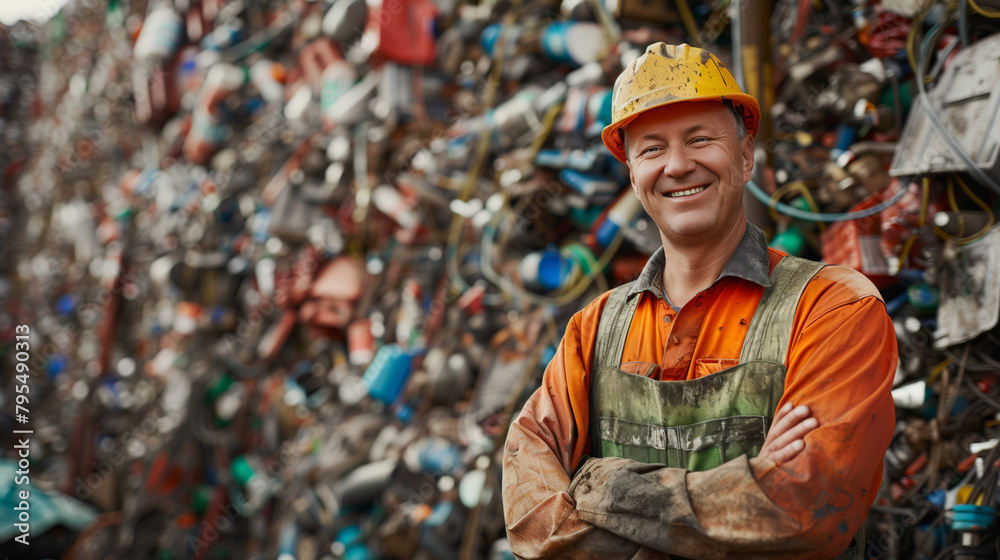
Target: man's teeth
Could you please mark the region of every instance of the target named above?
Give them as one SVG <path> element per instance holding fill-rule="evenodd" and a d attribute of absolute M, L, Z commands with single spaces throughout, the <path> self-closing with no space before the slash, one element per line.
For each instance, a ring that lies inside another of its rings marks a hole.
<path fill-rule="evenodd" d="M 668 193 L 667 196 L 672 198 L 692 195 L 701 192 L 707 188 L 707 186 L 701 186 L 697 187 L 683 191 Z"/>

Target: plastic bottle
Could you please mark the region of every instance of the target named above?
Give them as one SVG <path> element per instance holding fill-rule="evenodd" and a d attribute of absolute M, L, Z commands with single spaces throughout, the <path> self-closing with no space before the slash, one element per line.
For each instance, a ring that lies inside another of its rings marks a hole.
<path fill-rule="evenodd" d="M 599 225 L 595 233 L 595 239 L 598 246 L 602 249 L 607 248 L 615 237 L 623 227 L 628 227 L 641 208 L 641 202 L 631 191 L 625 190 L 611 207 L 604 222 Z"/>
<path fill-rule="evenodd" d="M 518 270 L 525 285 L 532 289 L 548 291 L 563 287 L 579 272 L 579 266 L 573 260 L 563 255 L 556 247 L 552 246 L 545 250 L 533 252 L 524 256 L 518 266 Z"/>
<path fill-rule="evenodd" d="M 192 163 L 205 164 L 229 135 L 229 130 L 217 114 L 218 107 L 228 95 L 239 89 L 246 82 L 247 74 L 242 68 L 229 64 L 219 63 L 210 68 L 200 91 L 192 115 L 191 129 L 183 144 L 183 153 Z"/>
<path fill-rule="evenodd" d="M 594 204 L 608 203 L 621 189 L 617 182 L 610 180 L 604 175 L 589 174 L 570 169 L 566 169 L 559 173 L 560 181 L 587 198 Z"/>
<path fill-rule="evenodd" d="M 263 98 L 270 103 L 279 102 L 284 99 L 285 89 L 285 69 L 281 64 L 270 60 L 259 60 L 252 65 L 249 72 L 250 81 L 257 89 Z"/>
<path fill-rule="evenodd" d="M 339 43 L 347 43 L 359 30 L 364 28 L 367 17 L 367 8 L 364 0 L 334 0 L 322 21 L 321 28 L 324 34 Z"/>
<path fill-rule="evenodd" d="M 357 79 L 357 74 L 353 66 L 342 59 L 331 62 L 323 71 L 321 77 L 321 85 L 320 102 L 323 128 L 328 131 L 333 130 L 338 123 L 339 115 L 336 103 L 347 92 L 353 87 Z"/>
<path fill-rule="evenodd" d="M 243 37 L 243 22 L 238 18 L 232 18 L 218 26 L 211 32 L 201 39 L 200 46 L 203 50 L 214 50 L 218 51 L 239 43 Z"/>
<path fill-rule="evenodd" d="M 372 397 L 387 404 L 393 403 L 400 394 L 411 372 L 411 355 L 405 351 L 397 344 L 390 344 L 380 348 L 362 378 L 363 383 L 368 387 L 369 393 Z"/>
<path fill-rule="evenodd" d="M 155 9 L 147 16 L 140 31 L 133 48 L 133 56 L 140 65 L 150 65 L 159 63 L 173 54 L 181 43 L 183 31 L 183 23 L 179 14 L 169 7 L 163 6 Z"/>
<path fill-rule="evenodd" d="M 607 54 L 609 47 L 603 31 L 600 25 L 590 22 L 568 21 L 559 21 L 548 26 L 542 36 L 541 42 L 542 50 L 549 58 L 557 62 L 579 66 L 600 60 L 601 56 Z"/>

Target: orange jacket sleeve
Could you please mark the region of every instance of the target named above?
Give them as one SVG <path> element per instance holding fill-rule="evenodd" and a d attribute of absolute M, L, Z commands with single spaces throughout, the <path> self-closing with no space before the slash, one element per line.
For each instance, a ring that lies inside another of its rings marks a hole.
<path fill-rule="evenodd" d="M 639 545 L 583 522 L 577 514 L 575 504 L 566 492 L 570 482 L 570 476 L 582 457 L 586 441 L 578 435 L 587 433 L 589 375 L 592 343 L 582 344 L 581 340 L 593 341 L 596 322 L 581 319 L 595 311 L 589 307 L 572 317 L 556 355 L 546 369 L 541 387 L 532 395 L 510 428 L 503 457 L 503 503 L 508 536 L 513 552 L 520 558 L 578 558 L 639 559 L 668 558 L 663 554 L 643 549 Z M 603 296 L 594 303 L 602 308 L 607 296 Z"/>
<path fill-rule="evenodd" d="M 797 338 L 791 341 L 785 393 L 779 407 L 786 402 L 808 405 L 820 426 L 805 437 L 806 448 L 796 459 L 777 468 L 760 469 L 757 474 L 766 494 L 802 525 L 802 536 L 824 553 L 844 548 L 857 528 L 861 526 L 882 480 L 883 457 L 892 437 L 895 421 L 891 390 L 898 357 L 894 327 L 881 301 L 875 297 L 860 297 L 850 302 L 853 295 L 878 292 L 860 274 L 838 267 L 829 267 L 823 278 L 817 278 L 819 292 L 813 310 L 808 310 Z M 827 308 L 824 301 L 846 301 L 850 303 Z M 835 281 L 827 285 L 822 284 L 825 277 Z"/>

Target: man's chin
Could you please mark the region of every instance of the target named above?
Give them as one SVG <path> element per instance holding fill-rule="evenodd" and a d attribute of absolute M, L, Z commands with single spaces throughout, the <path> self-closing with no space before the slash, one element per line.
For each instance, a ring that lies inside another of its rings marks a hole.
<path fill-rule="evenodd" d="M 666 236 L 672 240 L 680 241 L 701 242 L 711 237 L 714 224 L 705 219 L 698 219 L 694 216 L 686 217 L 686 219 L 669 220 L 667 224 L 668 228 Z"/>

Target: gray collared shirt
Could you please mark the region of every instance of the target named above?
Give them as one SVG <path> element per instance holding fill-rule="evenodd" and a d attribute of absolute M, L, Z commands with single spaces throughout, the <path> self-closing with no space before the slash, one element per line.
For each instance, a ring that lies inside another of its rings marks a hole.
<path fill-rule="evenodd" d="M 768 250 L 765 233 L 748 221 L 745 233 L 736 250 L 726 264 L 718 278 L 711 285 L 728 276 L 740 278 L 757 284 L 764 287 L 770 287 Z M 650 258 L 630 290 L 629 296 L 649 290 L 658 298 L 666 301 L 676 312 L 681 309 L 672 304 L 664 292 L 662 274 L 666 263 L 663 247 L 660 247 Z"/>

